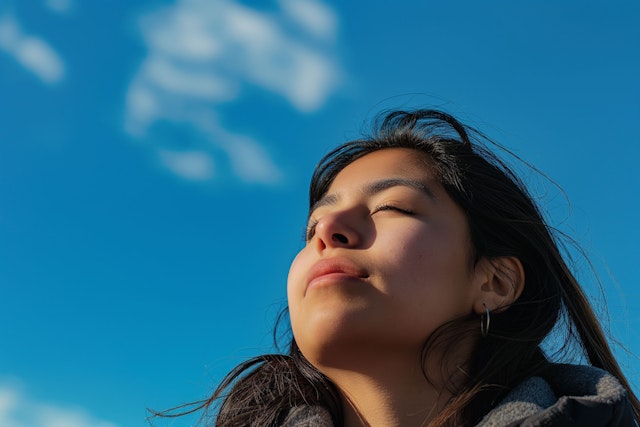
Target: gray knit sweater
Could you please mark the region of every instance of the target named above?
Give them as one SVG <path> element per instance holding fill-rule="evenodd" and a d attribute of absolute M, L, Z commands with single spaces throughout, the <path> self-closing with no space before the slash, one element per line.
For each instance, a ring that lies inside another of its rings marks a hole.
<path fill-rule="evenodd" d="M 531 377 L 516 387 L 493 409 L 483 418 L 477 427 L 502 427 L 585 426 L 597 427 L 606 426 L 637 426 L 634 420 L 626 391 L 613 376 L 602 370 L 588 366 L 566 365 L 554 365 L 544 379 L 540 377 Z M 324 408 L 311 406 L 293 408 L 281 427 L 334 427 L 329 414 Z"/>

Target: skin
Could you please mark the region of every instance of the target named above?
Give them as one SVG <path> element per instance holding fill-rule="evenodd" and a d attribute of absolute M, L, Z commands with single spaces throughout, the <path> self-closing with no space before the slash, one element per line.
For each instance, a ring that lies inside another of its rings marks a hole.
<path fill-rule="evenodd" d="M 344 397 L 345 426 L 372 425 L 398 426 L 423 425 L 435 416 L 450 397 L 438 381 L 427 382 L 422 372 L 421 351 L 425 342 L 438 327 L 451 320 L 475 313 L 484 313 L 484 303 L 491 309 L 510 303 L 519 293 L 515 286 L 507 286 L 495 270 L 496 263 L 482 260 L 474 265 L 466 216 L 441 187 L 433 173 L 427 156 L 413 149 L 385 149 L 364 156 L 345 167 L 336 177 L 325 196 L 311 213 L 308 241 L 291 265 L 288 281 L 288 298 L 291 323 L 296 342 L 307 359 L 334 382 Z M 432 357 L 424 368 L 429 372 L 440 372 L 441 363 Z M 446 356 L 464 359 L 472 343 L 463 343 L 459 347 L 461 354 Z"/>

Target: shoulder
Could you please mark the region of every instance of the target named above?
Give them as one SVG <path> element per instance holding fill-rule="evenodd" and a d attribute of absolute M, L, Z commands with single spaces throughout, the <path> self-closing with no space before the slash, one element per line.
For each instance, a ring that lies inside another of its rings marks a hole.
<path fill-rule="evenodd" d="M 627 398 L 627 392 L 614 377 L 605 371 L 589 366 L 557 364 L 550 367 L 543 377 L 531 377 L 513 389 L 498 406 L 488 413 L 479 425 L 483 427 L 506 426 L 581 426 L 585 425 L 596 426 L 636 426 L 630 404 Z"/>

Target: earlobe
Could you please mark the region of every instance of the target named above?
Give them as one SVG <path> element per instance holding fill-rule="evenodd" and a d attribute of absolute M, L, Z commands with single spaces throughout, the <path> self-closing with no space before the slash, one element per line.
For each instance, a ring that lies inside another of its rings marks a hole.
<path fill-rule="evenodd" d="M 484 313 L 484 304 L 486 304 L 490 311 L 501 311 L 505 310 L 519 298 L 525 286 L 525 278 L 524 269 L 519 259 L 515 257 L 500 257 L 491 259 L 482 258 L 476 266 L 479 277 L 477 297 L 474 303 L 474 311 L 478 314 Z"/>

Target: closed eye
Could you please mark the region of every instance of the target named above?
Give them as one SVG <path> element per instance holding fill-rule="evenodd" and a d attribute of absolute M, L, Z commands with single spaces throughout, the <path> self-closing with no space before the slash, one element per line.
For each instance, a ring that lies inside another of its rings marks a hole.
<path fill-rule="evenodd" d="M 304 240 L 308 242 L 312 239 L 315 234 L 315 230 L 319 220 L 311 219 L 304 232 Z"/>
<path fill-rule="evenodd" d="M 372 214 L 383 211 L 394 211 L 406 215 L 416 215 L 413 211 L 390 204 L 383 204 L 375 207 L 371 213 Z M 304 231 L 304 239 L 307 243 L 314 237 L 316 228 L 318 221 L 317 219 L 310 219 L 309 223 Z"/>
<path fill-rule="evenodd" d="M 413 215 L 416 213 L 412 211 L 407 209 L 401 208 L 397 206 L 388 204 L 383 204 L 377 206 L 373 209 L 372 214 L 382 211 L 395 211 L 404 214 L 409 215 Z"/>

